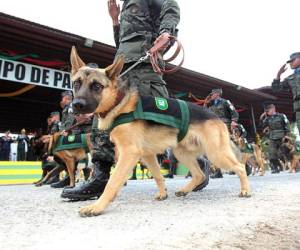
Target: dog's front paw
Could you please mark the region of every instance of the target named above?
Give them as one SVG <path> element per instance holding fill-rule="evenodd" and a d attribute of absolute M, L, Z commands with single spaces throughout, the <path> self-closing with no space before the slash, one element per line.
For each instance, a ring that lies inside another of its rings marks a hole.
<path fill-rule="evenodd" d="M 177 191 L 176 193 L 175 191 L 175 195 L 178 197 L 186 196 L 188 193 L 188 192 L 181 191 Z"/>
<path fill-rule="evenodd" d="M 251 195 L 249 191 L 243 190 L 245 191 L 242 190 L 239 195 L 239 197 L 243 198 L 247 198 L 251 197 Z"/>
<path fill-rule="evenodd" d="M 81 217 L 87 217 L 96 216 L 102 214 L 104 209 L 103 209 L 100 207 L 94 204 L 87 206 L 80 209 L 79 213 Z"/>
<path fill-rule="evenodd" d="M 162 201 L 167 199 L 168 197 L 167 193 L 163 193 L 163 194 L 158 193 L 155 197 L 155 200 Z"/>

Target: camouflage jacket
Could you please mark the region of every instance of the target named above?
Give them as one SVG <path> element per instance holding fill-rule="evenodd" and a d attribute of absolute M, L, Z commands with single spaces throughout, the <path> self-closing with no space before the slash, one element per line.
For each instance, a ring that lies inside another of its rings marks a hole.
<path fill-rule="evenodd" d="M 237 122 L 239 118 L 239 115 L 235 108 L 230 101 L 222 98 L 218 98 L 220 99 L 214 100 L 212 101 L 209 106 L 209 109 L 217 115 L 222 121 L 228 125 L 229 124 L 233 121 Z"/>
<path fill-rule="evenodd" d="M 246 138 L 247 134 L 247 133 L 243 125 L 242 124 L 238 124 L 237 127 L 234 128 L 234 131 L 237 132 L 240 137 Z"/>
<path fill-rule="evenodd" d="M 75 124 L 75 118 L 72 106 L 71 104 L 65 106 L 62 112 L 61 123 L 61 127 L 60 131 L 65 130 L 69 128 L 73 125 Z"/>
<path fill-rule="evenodd" d="M 280 80 L 278 80 L 274 79 L 272 83 L 272 89 L 275 91 L 287 90 L 291 90 L 293 96 L 294 106 L 294 110 L 296 111 L 300 111 L 300 70 L 295 70 L 297 71 L 293 74 L 284 79 L 281 83 Z"/>
<path fill-rule="evenodd" d="M 52 124 L 51 124 L 49 128 L 49 132 L 51 135 L 55 133 L 60 131 L 61 123 L 62 122 L 56 121 Z"/>
<path fill-rule="evenodd" d="M 269 127 L 269 137 L 271 140 L 275 140 L 283 138 L 284 136 L 290 132 L 289 122 L 286 116 L 287 115 L 285 115 L 281 113 L 275 113 L 274 115 L 266 117 L 262 122 L 262 124 L 263 128 L 268 127 Z"/>
<path fill-rule="evenodd" d="M 127 63 L 136 61 L 141 57 L 145 55 L 145 52 L 151 48 L 154 41 L 161 33 L 166 32 L 170 33 L 171 35 L 175 35 L 177 31 L 176 28 L 180 19 L 180 10 L 176 0 L 124 0 L 120 16 L 120 25 L 114 27 L 114 36 L 116 45 L 118 49 L 116 55 L 117 56 L 121 54 L 125 55 L 125 62 Z"/>

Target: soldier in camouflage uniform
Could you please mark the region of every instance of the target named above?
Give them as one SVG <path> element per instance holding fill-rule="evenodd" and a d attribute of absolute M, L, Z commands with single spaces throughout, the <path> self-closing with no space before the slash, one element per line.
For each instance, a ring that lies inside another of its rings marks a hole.
<path fill-rule="evenodd" d="M 75 124 L 75 117 L 72 106 L 73 95 L 71 91 L 65 91 L 61 93 L 62 98 L 60 102 L 60 105 L 63 110 L 62 109 L 61 124 L 61 130 L 63 133 L 63 131 L 68 129 L 73 125 Z"/>
<path fill-rule="evenodd" d="M 286 70 L 286 64 L 283 65 L 278 72 L 276 78 L 273 80 L 272 85 L 272 89 L 275 91 L 280 91 L 285 89 L 289 89 L 292 91 L 293 97 L 293 102 L 294 110 L 296 114 L 296 119 L 298 130 L 300 130 L 300 52 L 296 52 L 298 53 L 294 53 L 290 56 L 290 60 L 286 62 L 290 64 L 291 69 L 293 69 L 294 73 L 286 78 L 282 81 L 280 81 L 281 76 Z"/>
<path fill-rule="evenodd" d="M 62 109 L 61 124 L 60 130 L 62 134 L 63 135 L 65 136 L 69 133 L 65 132 L 65 131 L 75 124 L 76 121 L 75 118 L 72 106 L 73 95 L 71 91 L 65 91 L 61 93 L 61 98 L 60 105 L 63 110 Z M 68 175 L 68 173 L 61 181 L 51 184 L 52 189 L 53 188 L 62 188 L 68 185 L 69 185 L 70 179 Z"/>
<path fill-rule="evenodd" d="M 229 132 L 231 132 L 231 128 L 234 126 L 237 126 L 239 115 L 235 108 L 230 101 L 225 99 L 221 98 L 222 94 L 222 89 L 213 89 L 210 95 L 210 101 L 208 104 L 208 108 L 218 116 L 227 126 Z M 210 177 L 214 178 L 223 178 L 223 176 L 220 168 L 216 168 L 216 169 L 215 173 Z"/>
<path fill-rule="evenodd" d="M 49 135 L 53 135 L 55 133 L 60 131 L 60 125 L 61 127 L 60 118 L 60 113 L 57 111 L 53 111 L 55 112 L 52 112 L 47 120 L 48 124 L 48 133 Z M 42 157 L 42 171 L 43 171 L 42 175 L 42 179 L 46 176 L 47 172 L 51 171 L 57 164 L 53 159 L 49 158 L 49 157 L 48 153 L 45 153 Z M 59 181 L 59 175 L 56 175 L 47 181 L 46 184 L 51 184 L 55 183 Z"/>
<path fill-rule="evenodd" d="M 49 130 L 49 134 L 53 135 L 55 133 L 60 131 L 61 124 L 60 119 L 60 113 L 57 111 L 53 111 L 55 112 L 51 112 L 50 117 L 50 123 Z"/>
<path fill-rule="evenodd" d="M 116 0 L 108 0 L 108 10 L 113 22 L 114 36 L 117 49 L 116 57 L 121 54 L 125 56 L 125 64 L 123 70 L 127 69 L 142 57 L 153 45 L 157 39 L 169 39 L 167 34 L 175 35 L 177 26 L 180 19 L 180 10 L 175 0 L 124 0 L 122 11 L 120 11 L 120 6 L 116 4 Z M 94 134 L 94 142 L 95 152 L 93 157 L 95 165 L 93 178 L 88 182 L 78 187 L 64 190 L 62 197 L 72 199 L 88 199 L 101 195 L 109 178 L 110 168 L 113 163 L 114 157 L 113 146 L 109 140 L 109 131 L 98 131 L 96 123 L 95 119 Z M 161 75 L 155 73 L 149 60 L 134 68 L 125 75 L 123 80 L 128 79 L 132 85 L 136 85 L 141 95 L 147 95 L 163 97 L 168 97 L 168 92 L 166 88 L 166 84 Z"/>
<path fill-rule="evenodd" d="M 269 144 L 268 151 L 271 168 L 272 173 L 279 173 L 280 171 L 280 167 L 279 156 L 278 154 L 279 148 L 282 143 L 282 138 L 287 135 L 288 135 L 290 131 L 289 122 L 287 118 L 284 114 L 276 112 L 276 108 L 274 104 L 268 104 L 265 108 L 265 112 L 261 115 L 260 120 L 263 128 L 269 127 Z"/>
<path fill-rule="evenodd" d="M 213 112 L 227 125 L 229 132 L 231 132 L 231 130 L 232 126 L 236 126 L 239 118 L 239 115 L 235 108 L 230 101 L 225 99 L 221 98 L 222 94 L 222 89 L 214 89 L 211 91 L 210 98 L 210 102 L 208 105 L 209 109 Z"/>

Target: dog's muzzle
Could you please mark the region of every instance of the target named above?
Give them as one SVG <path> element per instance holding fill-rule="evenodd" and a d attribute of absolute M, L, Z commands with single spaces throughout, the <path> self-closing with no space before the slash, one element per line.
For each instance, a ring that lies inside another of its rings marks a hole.
<path fill-rule="evenodd" d="M 79 112 L 79 113 L 84 110 L 87 104 L 85 99 L 81 98 L 75 98 L 73 101 L 72 105 L 75 111 L 75 112 Z"/>

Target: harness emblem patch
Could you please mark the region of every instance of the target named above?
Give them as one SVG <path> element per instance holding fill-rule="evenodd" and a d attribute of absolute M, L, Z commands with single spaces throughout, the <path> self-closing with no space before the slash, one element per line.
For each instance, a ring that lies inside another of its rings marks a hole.
<path fill-rule="evenodd" d="M 168 103 L 166 99 L 165 98 L 155 97 L 155 103 L 157 108 L 161 110 L 167 110 L 168 108 Z"/>
<path fill-rule="evenodd" d="M 68 138 L 68 142 L 74 142 L 75 140 L 75 135 L 69 135 Z"/>

